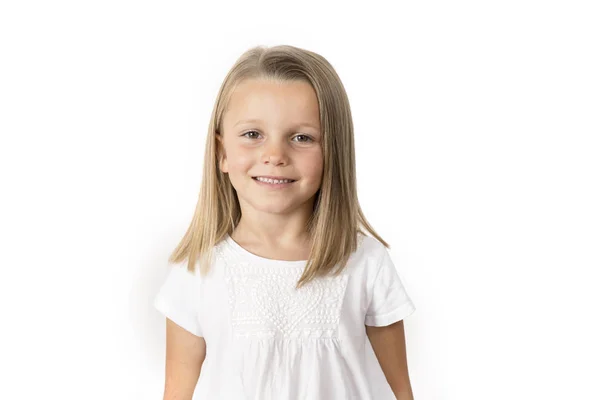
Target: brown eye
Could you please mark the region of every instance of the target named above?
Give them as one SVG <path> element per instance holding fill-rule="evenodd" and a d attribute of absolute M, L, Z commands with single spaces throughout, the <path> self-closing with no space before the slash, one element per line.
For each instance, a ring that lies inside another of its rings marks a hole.
<path fill-rule="evenodd" d="M 302 134 L 298 135 L 297 135 L 293 138 L 301 138 L 303 139 L 298 141 L 302 143 L 307 143 L 312 141 L 312 138 L 306 135 Z"/>
<path fill-rule="evenodd" d="M 247 137 L 251 139 L 257 138 L 258 135 L 259 137 L 259 133 L 255 131 L 248 131 L 241 135 Z M 247 136 L 250 134 L 256 134 L 256 136 L 251 136 L 253 137 Z"/>

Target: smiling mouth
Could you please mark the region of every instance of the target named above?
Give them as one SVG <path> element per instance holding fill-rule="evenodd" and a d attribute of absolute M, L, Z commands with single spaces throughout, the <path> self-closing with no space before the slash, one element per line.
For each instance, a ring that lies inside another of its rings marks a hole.
<path fill-rule="evenodd" d="M 283 184 L 296 182 L 296 180 L 292 179 L 275 179 L 259 177 L 252 177 L 254 180 L 262 183 L 277 184 Z"/>

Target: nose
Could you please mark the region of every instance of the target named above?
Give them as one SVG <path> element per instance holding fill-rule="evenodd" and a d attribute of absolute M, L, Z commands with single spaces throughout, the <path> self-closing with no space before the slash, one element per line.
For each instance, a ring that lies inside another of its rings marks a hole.
<path fill-rule="evenodd" d="M 274 139 L 271 143 L 266 143 L 264 149 L 262 156 L 262 160 L 264 164 L 270 164 L 275 166 L 284 165 L 288 163 L 288 158 L 286 153 L 285 144 L 280 142 Z"/>

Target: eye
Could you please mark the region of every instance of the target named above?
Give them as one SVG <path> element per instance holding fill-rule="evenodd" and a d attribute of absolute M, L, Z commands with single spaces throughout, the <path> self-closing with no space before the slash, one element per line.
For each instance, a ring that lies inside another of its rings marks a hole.
<path fill-rule="evenodd" d="M 302 143 L 307 143 L 313 141 L 313 140 L 310 136 L 302 134 L 298 134 L 300 135 L 297 135 L 293 138 L 304 138 L 301 140 L 298 141 Z"/>
<path fill-rule="evenodd" d="M 241 135 L 242 136 L 252 139 L 257 138 L 257 136 L 260 136 L 259 135 L 259 133 L 255 131 L 248 131 Z M 250 134 L 254 134 L 258 135 L 256 136 L 251 136 L 253 137 L 248 136 Z"/>

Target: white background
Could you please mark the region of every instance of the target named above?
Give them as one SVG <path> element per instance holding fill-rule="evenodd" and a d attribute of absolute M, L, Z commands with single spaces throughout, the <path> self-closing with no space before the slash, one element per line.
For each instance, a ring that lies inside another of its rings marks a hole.
<path fill-rule="evenodd" d="M 416 399 L 599 399 L 599 366 L 600 170 L 600 14 L 596 1 L 421 1 L 357 4 L 327 1 L 277 2 L 56 1 L 52 2 L 4 1 L 0 7 L 0 312 L 0 399 L 162 399 L 164 356 L 164 319 L 152 307 L 152 300 L 167 271 L 167 258 L 186 230 L 197 200 L 206 132 L 217 88 L 237 57 L 252 45 L 292 44 L 324 55 L 339 72 L 350 98 L 355 123 L 359 196 L 367 217 L 387 242 L 417 311 L 405 321 L 411 379 Z"/>

